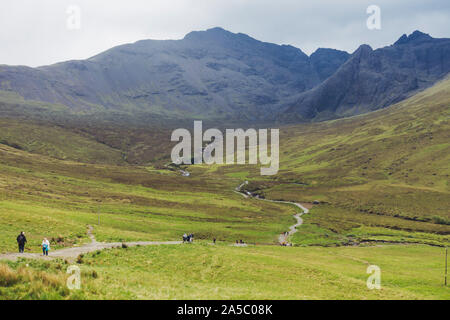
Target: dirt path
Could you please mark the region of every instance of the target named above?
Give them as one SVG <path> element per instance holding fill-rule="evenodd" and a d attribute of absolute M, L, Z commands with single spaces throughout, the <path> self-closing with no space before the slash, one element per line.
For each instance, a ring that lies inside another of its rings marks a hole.
<path fill-rule="evenodd" d="M 293 217 L 296 219 L 297 223 L 289 227 L 289 231 L 280 235 L 279 238 L 279 244 L 288 244 L 289 237 L 298 231 L 296 228 L 303 224 L 303 219 L 300 217 L 304 214 L 309 213 L 309 210 L 301 204 L 295 202 L 275 200 L 264 199 L 257 196 L 253 196 L 248 192 L 245 193 L 241 190 L 244 185 L 248 184 L 248 181 L 245 181 L 234 190 L 236 192 L 242 195 L 246 198 L 251 197 L 258 200 L 276 203 L 292 204 L 304 211 L 301 213 L 295 214 Z"/>
<path fill-rule="evenodd" d="M 92 232 L 93 230 L 92 226 L 88 226 L 87 234 L 91 240 L 91 243 L 81 246 L 55 250 L 50 250 L 48 257 L 44 257 L 41 253 L 14 253 L 0 254 L 0 260 L 11 260 L 15 261 L 19 258 L 42 259 L 52 259 L 56 258 L 67 259 L 73 259 L 77 258 L 80 254 L 84 254 L 95 251 L 100 250 L 112 248 L 121 247 L 123 242 L 113 242 L 109 243 L 97 242 Z M 136 242 L 124 242 L 129 247 L 137 246 L 162 245 L 170 245 L 181 244 L 183 241 L 140 241 Z"/>
<path fill-rule="evenodd" d="M 241 191 L 242 187 L 247 184 L 248 184 L 248 181 L 243 182 L 242 184 L 235 188 L 234 192 L 239 194 L 243 196 L 245 198 L 249 198 L 249 193 L 245 193 Z"/>
<path fill-rule="evenodd" d="M 179 171 L 183 177 L 189 177 L 190 175 L 190 173 L 186 170 L 179 170 Z"/>

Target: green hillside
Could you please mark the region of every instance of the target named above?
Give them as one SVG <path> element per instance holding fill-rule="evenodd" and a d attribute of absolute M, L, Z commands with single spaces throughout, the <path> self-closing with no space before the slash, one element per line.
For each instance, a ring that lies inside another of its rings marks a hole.
<path fill-rule="evenodd" d="M 230 167 L 218 169 L 221 174 L 245 177 L 251 181 L 247 189 L 268 198 L 304 202 L 321 201 L 321 205 L 314 207 L 306 220 L 311 225 L 302 229 L 309 235 L 296 234 L 296 243 L 339 243 L 351 241 L 378 240 L 399 242 L 408 241 L 423 241 L 424 234 L 433 233 L 426 243 L 438 243 L 437 239 L 449 241 L 450 223 L 450 81 L 447 79 L 407 100 L 388 108 L 364 115 L 340 120 L 281 128 L 280 147 L 280 171 L 278 175 L 263 180 L 255 168 Z M 316 234 L 311 239 L 310 233 Z"/>
<path fill-rule="evenodd" d="M 124 164 L 121 151 L 96 141 L 93 138 L 86 135 L 79 134 L 55 125 L 34 123 L 29 121 L 26 122 L 15 119 L 0 119 L 0 144 L 7 145 L 22 150 L 30 152 L 49 156 L 56 159 L 69 160 L 81 162 L 115 164 Z"/>

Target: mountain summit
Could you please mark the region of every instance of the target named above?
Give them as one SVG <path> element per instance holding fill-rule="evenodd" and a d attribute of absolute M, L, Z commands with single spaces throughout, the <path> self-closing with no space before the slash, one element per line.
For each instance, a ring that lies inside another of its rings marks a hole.
<path fill-rule="evenodd" d="M 429 41 L 434 39 L 428 34 L 423 33 L 417 30 L 408 36 L 405 34 L 404 34 L 393 44 L 396 45 L 411 43 L 413 41 L 419 42 L 420 41 Z"/>

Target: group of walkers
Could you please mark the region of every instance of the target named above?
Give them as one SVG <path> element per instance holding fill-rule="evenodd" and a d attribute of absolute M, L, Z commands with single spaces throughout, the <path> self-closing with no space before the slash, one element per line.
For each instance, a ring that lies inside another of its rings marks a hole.
<path fill-rule="evenodd" d="M 291 245 L 288 241 L 288 237 L 290 233 L 287 231 L 285 232 L 283 232 L 284 240 L 281 242 L 280 243 L 281 246 L 291 246 Z"/>
<path fill-rule="evenodd" d="M 22 231 L 18 236 L 16 240 L 17 240 L 18 245 L 19 249 L 19 253 L 24 253 L 25 247 L 26 242 L 27 244 L 27 238 L 26 240 L 25 232 Z M 48 239 L 46 238 L 44 238 L 41 245 L 43 254 L 44 256 L 48 256 L 48 255 L 50 248 L 50 243 Z"/>
<path fill-rule="evenodd" d="M 194 235 L 192 233 L 188 235 L 188 234 L 185 233 L 183 236 L 183 243 L 192 243 L 193 241 Z M 246 243 L 242 240 L 236 240 L 236 245 L 246 245 Z M 216 238 L 213 238 L 213 240 L 212 244 L 216 244 Z"/>
<path fill-rule="evenodd" d="M 188 235 L 185 233 L 183 236 L 183 243 L 192 243 L 193 241 L 194 235 L 192 233 Z"/>

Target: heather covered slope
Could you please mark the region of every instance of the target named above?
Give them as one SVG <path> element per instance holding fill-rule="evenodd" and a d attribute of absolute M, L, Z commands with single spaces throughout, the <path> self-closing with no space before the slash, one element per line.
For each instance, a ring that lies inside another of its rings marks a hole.
<path fill-rule="evenodd" d="M 450 106 L 450 79 L 446 79 L 432 87 L 408 99 L 388 108 L 363 115 L 350 118 L 300 126 L 290 126 L 282 129 L 281 148 L 285 155 L 281 159 L 281 170 L 301 174 L 306 181 L 310 172 L 315 171 L 311 178 L 337 182 L 344 177 L 358 176 L 358 180 L 384 180 L 394 179 L 408 185 L 417 185 L 448 191 L 449 164 Z M 311 168 L 314 162 L 315 168 Z"/>

